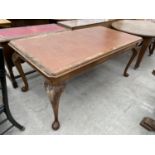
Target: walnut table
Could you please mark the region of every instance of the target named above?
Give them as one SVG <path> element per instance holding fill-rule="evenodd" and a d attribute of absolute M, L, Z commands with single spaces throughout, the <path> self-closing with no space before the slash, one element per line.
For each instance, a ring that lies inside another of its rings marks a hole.
<path fill-rule="evenodd" d="M 155 23 L 149 22 L 151 21 L 139 20 L 122 20 L 112 23 L 112 27 L 113 27 L 118 30 L 125 32 L 142 37 L 143 37 L 143 40 L 139 54 L 135 65 L 135 68 L 138 68 L 139 67 L 143 57 L 147 49 L 151 43 L 152 39 L 155 38 Z"/>
<path fill-rule="evenodd" d="M 82 30 L 71 31 L 67 31 L 51 35 L 51 34 L 42 35 L 34 37 L 27 38 L 10 41 L 9 45 L 17 52 L 17 55 L 19 55 L 26 61 L 31 65 L 45 77 L 45 87 L 53 108 L 54 114 L 54 121 L 52 125 L 53 129 L 57 130 L 60 126 L 58 118 L 59 101 L 61 94 L 64 90 L 66 81 L 80 74 L 109 59 L 113 56 L 126 51 L 126 49 L 130 49 L 136 46 L 142 39 L 139 37 L 116 31 L 102 26 L 97 26 L 99 27 L 80 29 Z M 125 73 L 127 71 L 127 67 L 126 69 Z"/>
<path fill-rule="evenodd" d="M 15 79 L 15 77 L 13 71 L 14 64 L 12 60 L 12 55 L 13 57 L 14 50 L 12 49 L 8 46 L 8 42 L 11 40 L 25 37 L 32 36 L 40 34 L 53 32 L 57 32 L 65 30 L 64 28 L 55 24 L 46 24 L 46 25 L 28 26 L 23 27 L 11 28 L 0 29 L 0 43 L 2 47 L 3 45 L 4 51 L 4 55 L 7 68 L 9 72 L 9 77 L 11 81 L 14 88 L 18 87 L 17 86 L 17 83 Z M 20 71 L 20 75 L 22 78 L 23 73 L 21 72 Z M 25 86 L 23 90 L 28 89 L 27 86 Z M 25 85 L 26 85 L 27 85 L 27 81 L 24 81 Z M 17 78 L 19 77 L 18 75 Z"/>

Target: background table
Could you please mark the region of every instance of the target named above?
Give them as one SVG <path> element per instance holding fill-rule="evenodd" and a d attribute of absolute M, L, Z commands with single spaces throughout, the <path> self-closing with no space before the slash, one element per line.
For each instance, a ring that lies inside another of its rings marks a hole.
<path fill-rule="evenodd" d="M 139 37 L 116 31 L 111 29 L 100 26 L 92 28 L 88 28 L 74 31 L 67 31 L 51 35 L 52 34 L 47 34 L 34 37 L 25 38 L 11 41 L 9 44 L 16 52 L 15 54 L 20 55 L 26 61 L 42 74 L 45 78 L 45 87 L 53 108 L 54 114 L 54 121 L 51 127 L 56 131 L 60 126 L 58 118 L 59 101 L 61 94 L 64 90 L 66 81 L 86 71 L 118 54 L 123 53 L 128 49 L 135 47 L 140 41 L 141 43 L 141 38 Z"/>
<path fill-rule="evenodd" d="M 0 26 L 1 28 L 10 27 L 11 25 L 11 21 L 10 21 L 6 19 L 0 19 Z"/>
<path fill-rule="evenodd" d="M 13 87 L 15 88 L 17 87 L 17 83 L 15 79 L 15 76 L 13 72 L 14 62 L 13 64 L 12 58 L 14 51 L 14 50 L 9 47 L 8 44 L 9 41 L 15 39 L 17 39 L 30 36 L 46 33 L 50 33 L 62 31 L 66 30 L 62 27 L 55 24 L 46 24 L 46 25 L 28 26 L 23 27 L 11 28 L 0 29 L 0 43 L 4 48 L 4 54 L 6 62 L 6 65 L 9 72 L 9 77 L 11 80 Z M 26 89 L 27 83 L 27 81 L 24 81 L 25 85 L 25 89 Z M 23 73 L 24 72 L 20 72 L 20 76 L 22 77 Z M 18 75 L 17 77 L 19 77 Z M 24 92 L 24 89 L 23 90 Z"/>
<path fill-rule="evenodd" d="M 16 27 L 29 26 L 33 26 L 47 24 L 53 24 L 51 23 L 50 22 L 48 19 L 9 19 L 10 22 L 11 20 L 11 27 Z"/>
<path fill-rule="evenodd" d="M 152 39 L 155 38 L 155 23 L 149 22 L 151 21 L 139 20 L 122 20 L 118 21 L 117 21 L 113 23 L 112 22 L 112 27 L 120 31 L 126 32 L 131 34 L 143 37 L 143 40 L 141 48 L 135 65 L 135 68 L 138 68 L 139 67 L 143 57 L 147 49 L 151 43 Z"/>
<path fill-rule="evenodd" d="M 72 30 L 80 29 L 85 28 L 96 26 L 101 26 L 101 25 L 103 26 L 110 27 L 112 22 L 116 20 L 112 19 L 80 19 L 78 20 L 74 20 L 62 21 L 58 22 L 58 24 L 65 27 L 66 28 L 68 28 Z"/>

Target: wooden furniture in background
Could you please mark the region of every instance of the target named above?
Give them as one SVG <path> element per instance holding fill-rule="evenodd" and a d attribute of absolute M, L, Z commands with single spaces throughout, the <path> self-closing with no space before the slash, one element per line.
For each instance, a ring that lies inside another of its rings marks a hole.
<path fill-rule="evenodd" d="M 150 55 L 149 53 L 150 57 L 153 53 L 155 49 L 155 37 L 152 41 L 151 45 L 149 47 L 149 51 Z M 148 21 L 155 23 L 155 19 L 145 19 Z"/>
<path fill-rule="evenodd" d="M 17 27 L 26 26 L 41 25 L 46 24 L 50 24 L 50 21 L 47 19 L 9 19 L 10 22 L 11 20 L 11 27 Z"/>
<path fill-rule="evenodd" d="M 57 24 L 57 22 L 69 20 L 71 19 L 9 19 L 10 22 L 11 20 L 11 27 L 15 27 L 28 26 L 36 25 L 51 24 Z"/>
<path fill-rule="evenodd" d="M 11 25 L 11 21 L 10 21 L 6 19 L 0 19 L 0 28 L 4 28 L 12 26 Z"/>
<path fill-rule="evenodd" d="M 12 60 L 12 56 L 14 52 L 14 50 L 9 47 L 8 44 L 9 41 L 15 39 L 17 39 L 30 36 L 46 33 L 50 33 L 62 31 L 66 30 L 62 27 L 55 24 L 44 24 L 46 25 L 29 26 L 13 28 L 0 29 L 0 43 L 2 47 L 3 45 L 4 50 L 4 54 L 7 68 L 9 73 L 9 77 L 11 81 L 14 88 L 16 88 L 18 87 L 17 83 L 15 79 L 16 78 L 22 77 L 23 73 L 24 72 L 19 72 L 20 76 L 15 76 L 13 72 L 13 70 L 14 64 Z M 22 91 L 26 91 L 28 88 L 28 86 L 27 81 L 23 81 L 24 83 L 24 88 L 23 86 Z M 23 61 L 19 60 L 21 61 L 19 62 L 25 62 Z"/>
<path fill-rule="evenodd" d="M 139 20 L 119 20 L 121 21 L 117 21 L 113 23 L 112 22 L 112 27 L 120 31 L 121 31 L 131 34 L 136 35 L 144 38 L 143 39 L 143 40 L 140 51 L 139 50 L 139 54 L 135 65 L 135 69 L 139 67 L 142 61 L 144 55 L 147 49 L 151 43 L 153 38 L 155 38 L 155 23 L 149 22 L 151 21 Z"/>
<path fill-rule="evenodd" d="M 47 34 L 34 37 L 25 38 L 11 41 L 9 44 L 17 53 L 13 53 L 18 57 L 19 56 L 27 62 L 45 77 L 45 87 L 53 108 L 54 116 L 54 121 L 51 127 L 56 131 L 60 125 L 58 117 L 59 104 L 59 100 L 62 93 L 65 87 L 65 83 L 70 79 L 86 71 L 120 53 L 124 53 L 126 50 L 134 48 L 134 47 L 143 40 L 139 37 L 131 35 L 121 32 L 110 29 L 102 26 L 92 28 L 88 28 L 74 31 L 67 31 L 59 33 L 53 34 Z M 127 70 L 133 58 L 133 55 L 124 72 L 124 76 L 127 74 Z"/>
<path fill-rule="evenodd" d="M 155 49 L 155 39 L 153 39 L 149 47 L 149 55 L 150 57 L 153 53 Z"/>
<path fill-rule="evenodd" d="M 55 23 L 58 24 L 58 22 L 65 21 L 74 20 L 72 19 L 49 19 L 50 24 L 51 23 Z"/>
<path fill-rule="evenodd" d="M 75 30 L 85 28 L 96 26 L 101 26 L 101 25 L 106 27 L 110 27 L 112 22 L 116 21 L 113 19 L 78 19 L 76 20 L 62 21 L 58 22 L 58 24 L 65 27 L 66 28 L 70 28 L 68 29 Z"/>

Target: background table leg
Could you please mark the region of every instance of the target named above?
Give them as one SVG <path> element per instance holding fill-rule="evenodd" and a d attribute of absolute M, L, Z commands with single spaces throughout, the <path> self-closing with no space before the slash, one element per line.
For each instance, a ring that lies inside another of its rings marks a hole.
<path fill-rule="evenodd" d="M 10 110 L 8 102 L 8 94 L 7 93 L 6 80 L 4 76 L 3 78 L 1 78 L 2 91 L 3 99 L 4 107 L 4 111 L 7 117 L 7 118 L 14 126 L 23 131 L 25 128 L 17 122 L 16 122 L 11 113 Z"/>
<path fill-rule="evenodd" d="M 17 122 L 15 120 L 12 115 L 10 111 L 8 99 L 7 85 L 6 78 L 5 68 L 4 63 L 3 54 L 3 50 L 4 49 L 0 48 L 0 81 L 1 85 L 2 97 L 2 103 L 0 107 L 0 113 L 5 112 L 6 115 L 8 120 L 12 123 L 12 126 L 3 132 L 1 133 L 3 134 L 7 132 L 8 130 L 14 126 L 15 126 L 21 130 L 24 130 L 25 128 Z M 6 120 L 5 118 L 5 120 L 1 122 L 3 124 Z"/>
<path fill-rule="evenodd" d="M 22 79 L 24 83 L 24 85 L 21 90 L 24 92 L 28 91 L 29 88 L 28 83 L 26 78 L 25 73 L 24 73 L 21 65 L 22 61 L 21 57 L 16 53 L 15 52 L 12 56 L 12 60 L 18 71 L 21 76 Z"/>
<path fill-rule="evenodd" d="M 15 77 L 13 71 L 13 66 L 9 63 L 11 62 L 6 61 L 6 65 L 9 73 L 8 76 L 8 77 L 10 80 L 12 84 L 13 88 L 17 88 L 18 86 L 17 81 L 16 83 Z"/>
<path fill-rule="evenodd" d="M 127 73 L 128 69 L 136 56 L 137 56 L 138 51 L 134 48 L 132 50 L 133 53 L 124 71 L 124 74 L 122 74 L 126 77 L 127 77 L 130 75 Z"/>
<path fill-rule="evenodd" d="M 140 49 L 138 57 L 134 68 L 137 69 L 140 65 L 144 55 L 151 42 L 152 38 L 144 38 L 141 49 Z"/>
<path fill-rule="evenodd" d="M 155 49 L 155 42 L 153 42 L 149 47 L 149 55 L 150 57 L 153 53 Z"/>

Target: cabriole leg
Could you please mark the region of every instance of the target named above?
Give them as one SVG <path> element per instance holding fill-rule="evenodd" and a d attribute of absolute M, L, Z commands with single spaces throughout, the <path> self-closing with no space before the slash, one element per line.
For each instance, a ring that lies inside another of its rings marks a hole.
<path fill-rule="evenodd" d="M 136 56 L 137 56 L 137 51 L 134 47 L 132 50 L 132 52 L 133 52 L 131 57 L 124 71 L 124 74 L 122 74 L 126 77 L 128 77 L 130 75 L 127 73 L 128 69 Z"/>
<path fill-rule="evenodd" d="M 152 38 L 144 38 L 141 49 L 140 49 L 136 63 L 134 68 L 137 69 L 140 65 L 142 61 L 144 55 L 152 40 Z"/>
<path fill-rule="evenodd" d="M 58 130 L 60 126 L 59 120 L 58 117 L 59 103 L 60 97 L 65 87 L 65 84 L 61 84 L 52 86 L 51 82 L 50 82 L 46 80 L 44 84 L 45 88 L 51 103 L 53 109 L 54 115 L 54 120 L 52 124 L 52 128 L 55 130 Z"/>
<path fill-rule="evenodd" d="M 19 55 L 15 53 L 12 55 L 12 60 L 18 71 L 21 76 L 22 79 L 24 83 L 24 85 L 21 90 L 24 92 L 28 91 L 29 88 L 27 80 L 24 72 L 23 71 L 21 64 L 21 60 L 22 61 Z"/>
<path fill-rule="evenodd" d="M 149 55 L 150 57 L 153 53 L 155 49 L 155 42 L 153 42 L 149 47 Z"/>
<path fill-rule="evenodd" d="M 13 88 L 17 88 L 18 86 L 17 81 L 16 83 L 15 77 L 13 71 L 13 66 L 11 65 L 6 61 L 6 64 L 9 74 L 8 76 L 12 84 Z"/>

